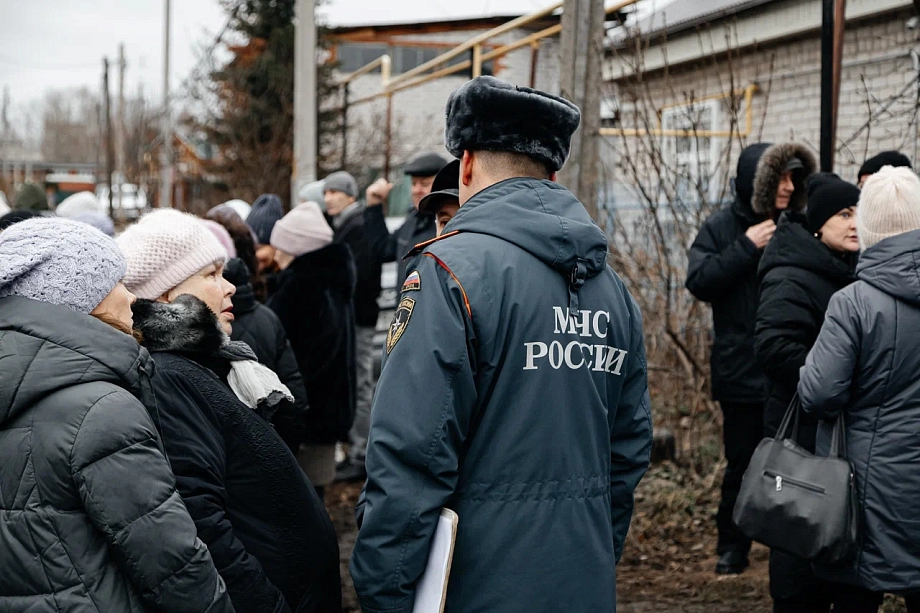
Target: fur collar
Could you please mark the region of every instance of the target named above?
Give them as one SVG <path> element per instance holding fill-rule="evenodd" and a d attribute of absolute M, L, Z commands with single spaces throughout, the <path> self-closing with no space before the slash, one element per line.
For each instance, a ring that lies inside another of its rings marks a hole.
<path fill-rule="evenodd" d="M 138 299 L 133 307 L 135 329 L 142 334 L 142 345 L 152 352 L 168 351 L 173 352 L 215 354 L 228 342 L 228 338 L 221 328 L 216 315 L 199 299 L 190 295 L 182 295 L 171 303 L 164 303 Z"/>
<path fill-rule="evenodd" d="M 776 218 L 775 200 L 781 177 L 788 163 L 794 158 L 798 158 L 804 166 L 804 172 L 793 173 L 799 178 L 795 181 L 795 188 L 788 209 L 799 212 L 804 210 L 807 204 L 807 192 L 804 179 L 817 171 L 817 160 L 809 148 L 799 143 L 784 143 L 771 146 L 763 154 L 758 163 L 754 183 L 751 205 L 754 212 L 762 217 Z"/>

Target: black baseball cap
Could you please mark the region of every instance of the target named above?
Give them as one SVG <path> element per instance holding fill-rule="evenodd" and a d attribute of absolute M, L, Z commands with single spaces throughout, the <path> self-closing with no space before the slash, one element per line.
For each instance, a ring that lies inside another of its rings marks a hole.
<path fill-rule="evenodd" d="M 460 164 L 460 160 L 454 160 L 443 167 L 437 174 L 432 185 L 432 192 L 421 200 L 419 204 L 419 212 L 424 213 L 435 214 L 440 207 L 444 204 L 459 199 Z"/>

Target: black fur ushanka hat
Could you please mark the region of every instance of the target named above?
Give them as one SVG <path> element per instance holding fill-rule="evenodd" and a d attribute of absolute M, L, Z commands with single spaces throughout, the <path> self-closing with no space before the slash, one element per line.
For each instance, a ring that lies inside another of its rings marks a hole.
<path fill-rule="evenodd" d="M 560 170 L 568 157 L 571 139 L 580 122 L 580 112 L 577 106 L 562 98 L 529 88 L 516 86 L 491 76 L 482 76 L 467 82 L 452 94 L 448 100 L 446 114 L 445 146 L 454 157 L 461 158 L 464 150 L 501 151 L 524 154 L 544 163 L 551 173 Z"/>

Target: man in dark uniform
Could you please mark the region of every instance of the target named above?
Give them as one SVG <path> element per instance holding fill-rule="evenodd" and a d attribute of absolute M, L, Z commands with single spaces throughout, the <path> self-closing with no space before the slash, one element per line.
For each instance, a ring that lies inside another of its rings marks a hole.
<path fill-rule="evenodd" d="M 400 285 L 406 277 L 406 265 L 403 258 L 414 245 L 435 238 L 436 232 L 434 216 L 419 211 L 419 205 L 422 199 L 431 192 L 434 179 L 440 169 L 445 166 L 447 160 L 436 154 L 430 153 L 419 156 L 411 161 L 404 169 L 405 174 L 411 177 L 413 208 L 407 213 L 405 221 L 401 227 L 391 235 L 386 226 L 382 205 L 388 196 L 392 186 L 383 179 L 377 181 L 366 190 L 367 209 L 365 211 L 365 226 L 371 254 L 382 263 L 397 261 L 397 281 Z"/>
<path fill-rule="evenodd" d="M 446 606 L 450 612 L 499 611 L 506 613 L 615 610 L 615 564 L 621 556 L 633 508 L 633 492 L 649 463 L 651 424 L 641 314 L 619 277 L 607 266 L 607 239 L 572 193 L 553 181 L 569 153 L 570 139 L 580 120 L 579 110 L 567 100 L 481 76 L 462 86 L 448 101 L 446 140 L 448 151 L 461 159 L 458 190 L 461 208 L 438 239 L 417 246 L 385 346 L 386 355 L 373 406 L 364 501 L 358 512 L 361 525 L 351 564 L 351 574 L 364 611 L 410 612 L 442 506 L 456 511 L 459 521 Z"/>
<path fill-rule="evenodd" d="M 460 207 L 458 186 L 459 182 L 460 160 L 454 160 L 441 169 L 435 178 L 431 188 L 431 193 L 424 197 L 419 204 L 419 213 L 430 214 L 435 218 L 437 233 L 437 237 L 442 234 L 446 225 L 456 214 Z"/>

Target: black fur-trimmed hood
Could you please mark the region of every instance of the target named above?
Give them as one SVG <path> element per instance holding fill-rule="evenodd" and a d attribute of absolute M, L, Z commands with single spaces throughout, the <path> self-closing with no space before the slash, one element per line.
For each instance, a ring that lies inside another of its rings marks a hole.
<path fill-rule="evenodd" d="M 217 317 L 203 301 L 191 295 L 181 295 L 171 303 L 164 303 L 138 299 L 133 306 L 134 328 L 142 334 L 142 345 L 152 352 L 163 351 L 214 355 L 230 340 L 220 327 Z"/>
<path fill-rule="evenodd" d="M 790 161 L 797 157 L 804 167 L 803 171 L 793 173 L 795 189 L 790 201 L 789 208 L 794 211 L 801 212 L 806 208 L 807 203 L 806 178 L 817 171 L 818 165 L 815 156 L 807 146 L 799 143 L 783 143 L 770 146 L 762 155 L 758 163 L 754 182 L 751 206 L 756 214 L 769 218 L 776 218 L 775 200 L 781 177 Z"/>

